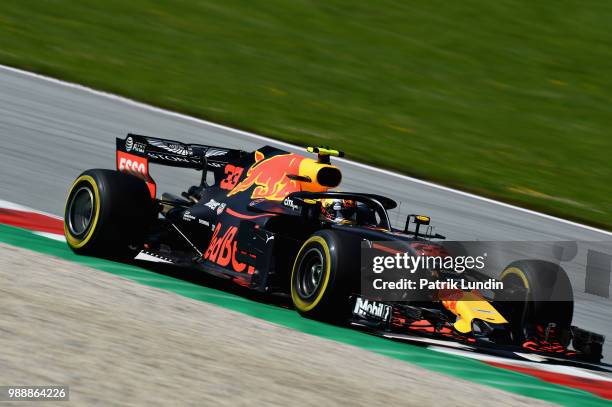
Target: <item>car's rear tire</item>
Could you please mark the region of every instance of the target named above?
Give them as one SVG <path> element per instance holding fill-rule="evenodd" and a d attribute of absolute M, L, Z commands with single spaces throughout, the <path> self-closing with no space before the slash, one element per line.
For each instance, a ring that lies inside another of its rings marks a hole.
<path fill-rule="evenodd" d="M 359 288 L 360 265 L 359 243 L 350 235 L 331 230 L 324 230 L 315 233 L 305 241 L 299 250 L 292 268 L 291 279 L 291 296 L 293 304 L 300 314 L 307 317 L 316 319 L 339 322 L 350 315 L 349 296 Z"/>
<path fill-rule="evenodd" d="M 516 298 L 510 298 L 503 305 L 506 311 L 504 315 L 510 322 L 516 335 L 521 336 L 524 327 L 528 325 L 547 327 L 551 322 L 555 324 L 557 332 L 569 332 L 573 316 L 573 292 L 569 278 L 561 266 L 550 262 L 539 260 L 521 260 L 511 263 L 502 273 L 500 279 L 504 284 L 505 291 L 514 291 Z"/>
<path fill-rule="evenodd" d="M 64 220 L 64 232 L 69 247 L 76 253 L 105 257 L 122 258 L 130 253 L 129 246 L 140 244 L 148 227 L 155 218 L 156 213 L 154 202 L 151 198 L 145 182 L 135 176 L 111 170 L 93 169 L 84 172 L 74 181 L 69 191 L 65 207 Z"/>

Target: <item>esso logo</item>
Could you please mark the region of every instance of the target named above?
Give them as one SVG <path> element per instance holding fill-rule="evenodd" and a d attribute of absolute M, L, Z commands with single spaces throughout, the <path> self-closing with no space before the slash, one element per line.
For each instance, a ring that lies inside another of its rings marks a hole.
<path fill-rule="evenodd" d="M 142 174 L 146 174 L 146 171 L 144 163 L 130 160 L 123 157 L 123 158 L 120 159 L 119 168 L 120 171 L 129 171 L 138 172 Z"/>

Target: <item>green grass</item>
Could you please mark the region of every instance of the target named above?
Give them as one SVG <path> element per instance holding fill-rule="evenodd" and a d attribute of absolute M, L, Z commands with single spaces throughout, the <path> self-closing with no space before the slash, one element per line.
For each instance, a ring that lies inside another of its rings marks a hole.
<path fill-rule="evenodd" d="M 213 1 L 177 0 L 161 2 L 141 0 L 123 1 L 4 0 L 0 2 L 0 62 L 74 81 L 179 111 L 300 144 L 329 145 L 346 150 L 348 157 L 474 192 L 605 227 L 612 228 L 612 2 L 591 0 L 487 1 L 357 1 L 321 0 Z"/>

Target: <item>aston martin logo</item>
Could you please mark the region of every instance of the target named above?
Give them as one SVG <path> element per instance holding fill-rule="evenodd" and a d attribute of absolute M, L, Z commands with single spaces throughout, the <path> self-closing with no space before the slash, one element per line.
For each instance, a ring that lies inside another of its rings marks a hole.
<path fill-rule="evenodd" d="M 206 151 L 205 156 L 208 157 L 212 157 L 221 156 L 227 154 L 228 151 L 226 150 L 215 148 L 208 148 Z"/>
<path fill-rule="evenodd" d="M 164 141 L 158 140 L 147 140 L 152 145 L 165 150 L 172 153 L 184 156 L 191 156 L 193 153 L 192 149 L 188 146 L 182 145 L 183 144 L 169 143 Z"/>

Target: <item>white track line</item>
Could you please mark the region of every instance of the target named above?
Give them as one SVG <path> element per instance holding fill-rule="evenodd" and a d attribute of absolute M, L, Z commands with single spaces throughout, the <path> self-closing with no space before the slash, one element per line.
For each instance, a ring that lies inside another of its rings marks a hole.
<path fill-rule="evenodd" d="M 612 377 L 607 376 L 591 371 L 572 366 L 549 364 L 540 363 L 506 358 L 490 355 L 474 352 L 469 352 L 461 350 L 437 346 L 430 346 L 427 348 L 438 352 L 462 356 L 487 362 L 496 362 L 504 364 L 537 369 L 543 371 L 590 379 L 612 382 Z"/>
<path fill-rule="evenodd" d="M 65 236 L 60 234 L 52 233 L 48 232 L 32 231 L 31 232 L 33 233 L 40 236 L 54 240 L 62 242 L 66 242 Z"/>
<path fill-rule="evenodd" d="M 30 212 L 47 216 L 53 218 L 63 220 L 63 218 L 59 216 L 45 212 L 34 209 L 27 206 L 4 200 L 0 199 L 0 208 L 16 210 Z"/>
<path fill-rule="evenodd" d="M 19 210 L 17 211 L 28 212 L 43 215 L 52 218 L 62 220 L 62 218 L 58 216 L 41 211 L 39 211 L 29 207 L 12 202 L 0 199 L 0 208 L 4 209 Z M 65 238 L 63 234 L 59 234 L 48 232 L 29 230 L 33 233 L 40 236 L 54 240 L 66 242 Z"/>
<path fill-rule="evenodd" d="M 11 72 L 63 86 L 75 89 L 146 110 L 205 125 L 251 138 L 295 149 L 301 149 L 302 147 L 256 134 L 233 128 L 154 106 L 114 94 L 98 90 L 77 84 L 8 66 L 0 65 L 0 70 Z M 336 159 L 343 163 L 396 178 L 452 193 L 537 216 L 569 225 L 612 236 L 612 232 L 549 215 L 477 195 L 415 178 L 395 172 L 378 168 L 365 164 L 342 158 Z"/>

